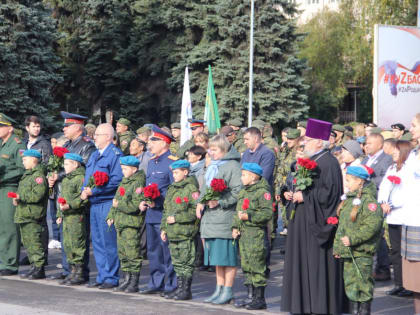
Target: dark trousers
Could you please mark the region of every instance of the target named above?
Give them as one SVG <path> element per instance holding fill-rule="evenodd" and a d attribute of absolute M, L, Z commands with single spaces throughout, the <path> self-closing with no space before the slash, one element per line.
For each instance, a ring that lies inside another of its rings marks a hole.
<path fill-rule="evenodd" d="M 399 287 L 403 285 L 402 282 L 402 267 L 401 244 L 401 225 L 395 225 L 389 224 L 389 235 L 391 246 L 392 247 L 390 253 L 390 259 L 393 265 L 394 273 L 394 280 L 395 286 Z"/>
<path fill-rule="evenodd" d="M 146 227 L 146 223 L 144 222 L 140 229 L 140 254 L 143 259 L 147 259 L 147 240 Z"/>
<path fill-rule="evenodd" d="M 163 242 L 160 236 L 160 224 L 146 223 L 147 243 L 147 254 L 149 262 L 150 274 L 150 279 L 148 283 L 148 288 L 151 289 L 170 291 L 175 289 L 177 285 L 176 276 L 172 263 L 169 248 L 169 241 Z M 165 275 L 167 279 L 165 284 Z"/>
<path fill-rule="evenodd" d="M 61 239 L 60 227 L 57 225 L 56 220 L 56 213 L 57 211 L 56 204 L 55 200 L 51 199 L 48 199 L 48 213 L 51 219 L 51 223 L 52 239 L 60 241 Z"/>
<path fill-rule="evenodd" d="M 381 238 L 377 252 L 377 256 L 375 272 L 378 273 L 389 272 L 390 263 L 390 259 L 388 253 L 389 250 L 385 239 L 383 236 L 384 234 L 384 230 L 383 228 L 381 234 Z"/>

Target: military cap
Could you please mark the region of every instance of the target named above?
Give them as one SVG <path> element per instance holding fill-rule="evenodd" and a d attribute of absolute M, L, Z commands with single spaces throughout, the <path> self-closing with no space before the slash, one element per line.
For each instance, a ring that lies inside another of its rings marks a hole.
<path fill-rule="evenodd" d="M 34 157 L 40 159 L 41 159 L 42 155 L 41 154 L 38 150 L 32 149 L 28 149 L 30 150 L 26 150 L 23 152 L 23 156 L 26 157 Z"/>
<path fill-rule="evenodd" d="M 382 130 L 380 127 L 373 127 L 370 131 L 371 134 L 381 134 Z"/>
<path fill-rule="evenodd" d="M 231 135 L 234 131 L 232 127 L 228 126 L 223 126 L 220 131 L 220 133 L 226 136 L 227 136 Z"/>
<path fill-rule="evenodd" d="M 405 126 L 404 125 L 400 123 L 398 123 L 391 125 L 392 130 L 393 129 L 397 129 L 401 131 L 405 130 Z"/>
<path fill-rule="evenodd" d="M 369 178 L 369 174 L 367 170 L 364 167 L 360 166 L 349 166 L 346 171 L 346 174 L 350 175 L 366 180 Z"/>
<path fill-rule="evenodd" d="M 237 127 L 241 127 L 242 125 L 241 121 L 238 119 L 230 119 L 232 120 L 228 120 L 226 123 L 227 125 Z"/>
<path fill-rule="evenodd" d="M 0 126 L 13 126 L 11 125 L 16 124 L 16 121 L 6 115 L 2 113 L 0 113 Z"/>
<path fill-rule="evenodd" d="M 346 130 L 347 129 L 343 126 L 339 124 L 335 124 L 332 126 L 332 130 L 344 133 Z"/>
<path fill-rule="evenodd" d="M 263 174 L 263 170 L 260 165 L 259 165 L 256 163 L 243 163 L 242 166 L 242 170 L 245 170 L 256 174 L 260 176 L 264 175 Z"/>
<path fill-rule="evenodd" d="M 407 141 L 411 141 L 413 139 L 412 134 L 413 133 L 408 132 L 406 133 L 405 134 L 401 136 L 400 140 Z"/>
<path fill-rule="evenodd" d="M 191 129 L 193 127 L 204 127 L 204 123 L 207 121 L 204 120 L 192 119 L 188 119 L 188 121 L 190 124 Z"/>
<path fill-rule="evenodd" d="M 120 164 L 123 165 L 137 167 L 139 166 L 140 162 L 136 157 L 129 155 L 130 156 L 126 156 L 120 157 Z"/>
<path fill-rule="evenodd" d="M 128 127 L 132 124 L 131 123 L 128 119 L 121 117 L 123 118 L 121 118 L 116 122 L 119 123 Z"/>
<path fill-rule="evenodd" d="M 307 121 L 299 121 L 297 125 L 297 127 L 301 127 L 306 129 L 307 127 Z"/>
<path fill-rule="evenodd" d="M 64 155 L 64 159 L 72 160 L 80 163 L 83 163 L 83 159 L 79 154 L 71 153 L 67 153 L 65 154 Z"/>
<path fill-rule="evenodd" d="M 299 138 L 301 133 L 300 132 L 298 129 L 289 129 L 286 136 L 287 138 L 292 140 L 295 139 Z"/>
<path fill-rule="evenodd" d="M 153 141 L 160 140 L 164 141 L 169 144 L 173 141 L 175 141 L 175 140 L 171 134 L 163 130 L 157 126 L 155 125 L 154 124 L 152 130 L 153 134 L 152 137 L 149 139 Z"/>
<path fill-rule="evenodd" d="M 151 130 L 149 127 L 145 126 L 144 126 L 140 128 L 139 128 L 136 130 L 137 134 L 141 134 L 147 132 Z"/>
<path fill-rule="evenodd" d="M 171 124 L 171 129 L 181 129 L 181 124 L 177 122 L 175 122 Z"/>
<path fill-rule="evenodd" d="M 173 170 L 181 168 L 189 169 L 190 167 L 190 163 L 186 160 L 178 160 L 174 162 L 169 166 Z"/>
<path fill-rule="evenodd" d="M 67 112 L 63 111 L 60 111 L 61 115 L 64 119 L 64 127 L 69 126 L 73 124 L 81 124 L 82 124 L 82 126 L 87 118 L 88 117 L 80 115 Z"/>

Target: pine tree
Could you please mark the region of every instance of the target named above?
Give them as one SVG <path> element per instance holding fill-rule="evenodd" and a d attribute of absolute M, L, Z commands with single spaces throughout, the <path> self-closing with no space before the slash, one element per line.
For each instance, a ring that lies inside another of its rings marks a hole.
<path fill-rule="evenodd" d="M 3 1 L 0 5 L 0 17 L 3 21 L 0 25 L 0 97 L 1 111 L 22 123 L 27 115 L 35 114 L 41 117 L 47 128 L 54 127 L 54 116 L 58 106 L 54 101 L 52 95 L 56 87 L 62 80 L 60 73 L 60 61 L 54 50 L 58 37 L 53 20 L 50 16 L 51 12 L 45 8 L 41 1 Z"/>

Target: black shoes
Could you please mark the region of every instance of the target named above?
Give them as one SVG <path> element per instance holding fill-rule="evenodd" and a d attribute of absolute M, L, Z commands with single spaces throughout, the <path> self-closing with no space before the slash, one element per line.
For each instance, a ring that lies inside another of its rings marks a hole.
<path fill-rule="evenodd" d="M 386 292 L 387 295 L 403 297 L 409 297 L 413 295 L 413 292 L 405 289 L 405 288 L 401 286 L 399 287 L 395 287 L 389 291 Z"/>
<path fill-rule="evenodd" d="M 255 291 L 253 286 L 249 284 L 247 286 L 246 284 L 247 290 L 247 296 L 245 299 L 239 300 L 235 300 L 234 307 L 239 308 L 240 308 L 244 307 L 252 302 Z"/>
<path fill-rule="evenodd" d="M 42 267 L 35 267 L 33 272 L 26 278 L 30 280 L 35 280 L 44 279 L 46 278 L 45 274 L 45 270 L 43 265 Z"/>
<path fill-rule="evenodd" d="M 179 285 L 179 290 L 174 297 L 174 300 L 191 300 L 192 298 L 191 287 L 192 281 L 192 277 L 190 278 L 185 277 L 181 277 L 181 282 Z"/>
<path fill-rule="evenodd" d="M 88 283 L 86 286 L 88 288 L 99 288 L 102 284 L 103 283 L 99 283 L 95 281 L 95 282 Z"/>
<path fill-rule="evenodd" d="M 133 293 L 138 292 L 138 288 L 139 280 L 140 273 L 129 273 L 129 281 L 127 286 L 124 291 L 126 293 Z"/>
<path fill-rule="evenodd" d="M 153 289 L 147 288 L 145 289 L 140 291 L 140 292 L 138 293 L 147 295 L 154 294 L 159 294 L 163 291 L 159 289 Z"/>
<path fill-rule="evenodd" d="M 66 275 L 62 273 L 57 273 L 59 274 L 55 274 L 48 277 L 47 280 L 63 280 L 69 275 Z"/>
<path fill-rule="evenodd" d="M 249 310 L 257 310 L 266 309 L 267 307 L 265 299 L 265 287 L 254 287 L 255 293 L 253 297 L 252 302 L 245 306 L 246 309 Z"/>
<path fill-rule="evenodd" d="M 371 303 L 370 301 L 368 302 L 360 302 L 359 313 L 357 314 L 362 315 L 370 315 L 371 313 Z"/>
<path fill-rule="evenodd" d="M 124 273 L 124 279 L 120 285 L 118 287 L 114 288 L 114 291 L 118 292 L 122 292 L 126 289 L 130 282 L 131 278 L 131 273 L 125 272 Z"/>

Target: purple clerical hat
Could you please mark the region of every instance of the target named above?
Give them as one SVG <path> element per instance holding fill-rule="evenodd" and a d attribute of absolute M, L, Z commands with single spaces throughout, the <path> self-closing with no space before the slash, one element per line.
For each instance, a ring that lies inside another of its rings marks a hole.
<path fill-rule="evenodd" d="M 328 141 L 329 140 L 332 128 L 332 123 L 320 120 L 314 119 L 308 119 L 307 124 L 306 132 L 306 136 L 311 138 L 324 140 Z"/>

